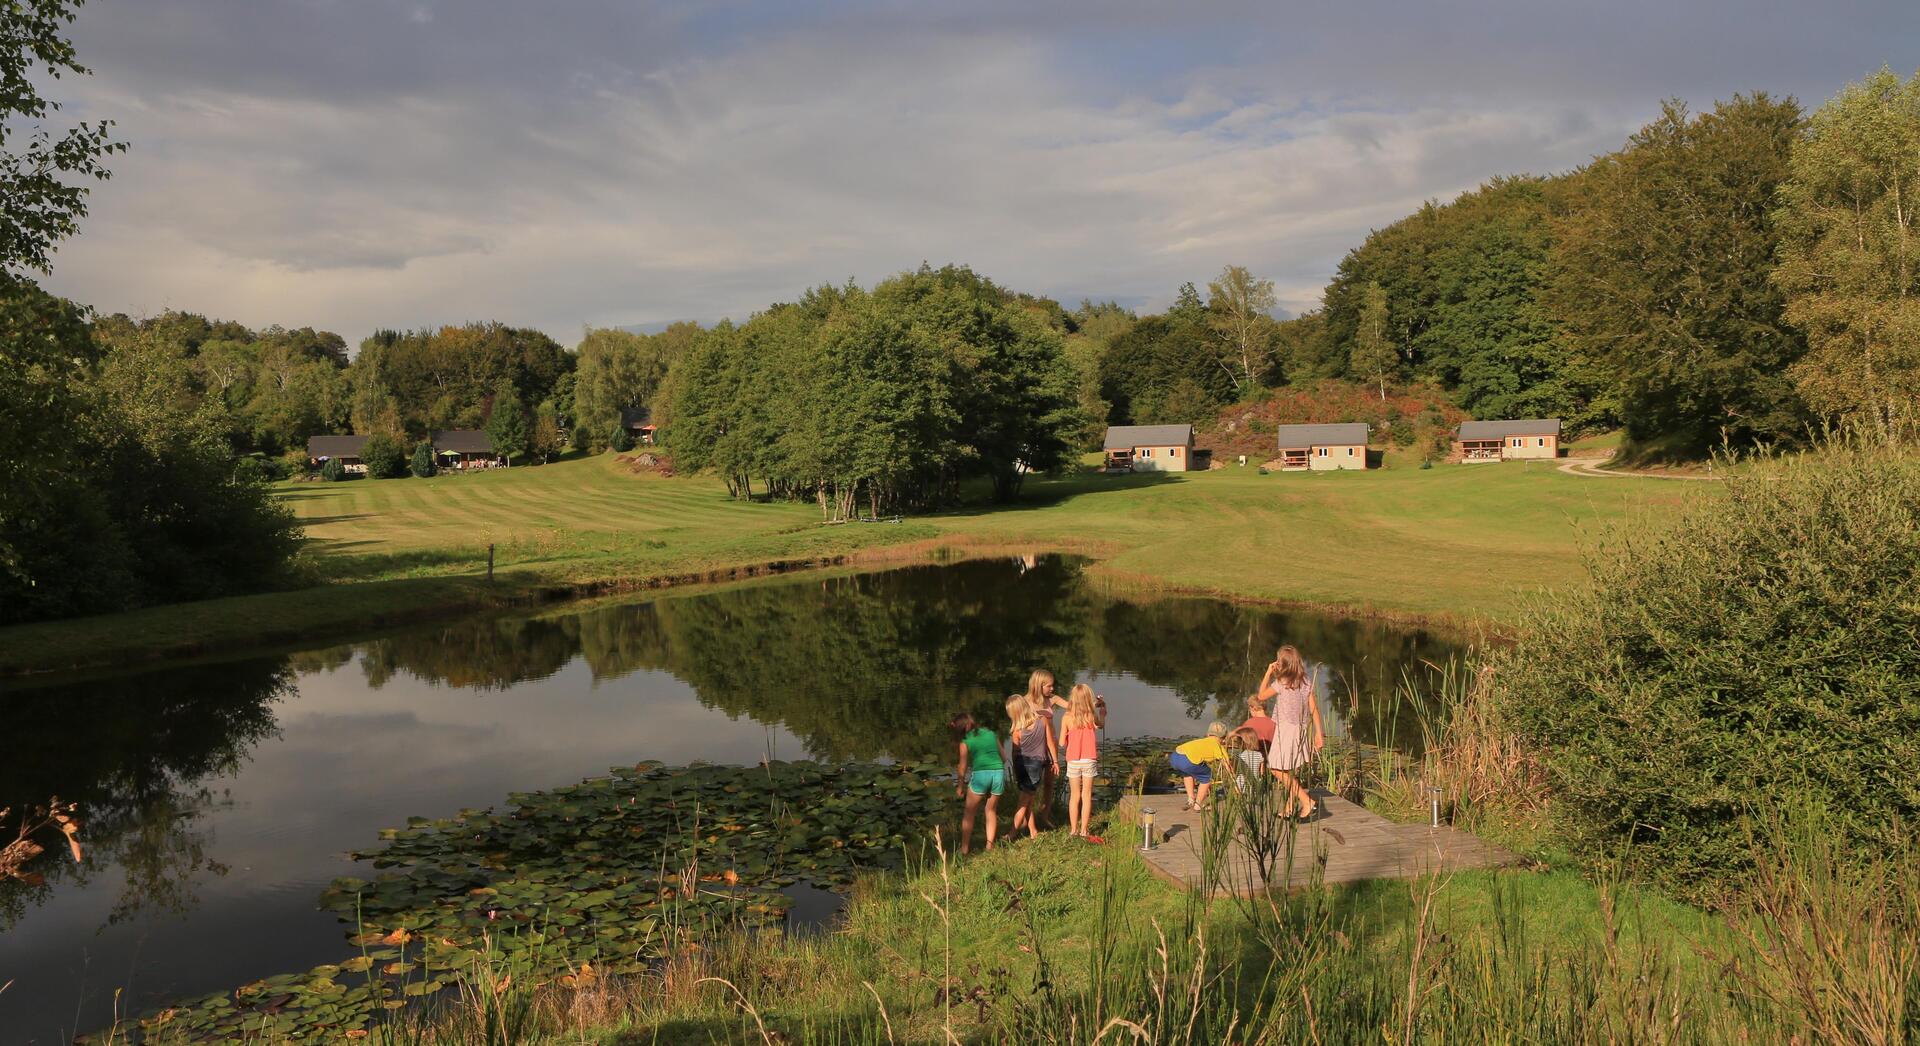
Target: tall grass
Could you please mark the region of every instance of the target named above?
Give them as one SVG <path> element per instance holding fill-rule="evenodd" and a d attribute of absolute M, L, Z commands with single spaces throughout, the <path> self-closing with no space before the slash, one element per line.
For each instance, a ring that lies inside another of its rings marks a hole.
<path fill-rule="evenodd" d="M 1538 829 L 1547 812 L 1548 783 L 1542 763 L 1521 745 L 1500 714 L 1491 666 L 1450 660 L 1442 664 L 1426 663 L 1427 680 L 1403 679 L 1389 705 L 1396 716 L 1401 706 L 1411 706 L 1419 723 L 1423 742 L 1417 756 L 1380 750 L 1375 758 L 1346 771 L 1351 791 L 1362 793 L 1368 806 L 1397 821 L 1426 821 L 1437 798 L 1442 822 L 1510 837 Z"/>
<path fill-rule="evenodd" d="M 1220 861 L 1206 884 L 1178 893 L 1140 874 L 1126 825 L 1112 828 L 1104 851 L 1065 842 L 1040 862 L 1077 861 L 1080 879 L 1031 874 L 1012 855 L 959 861 L 939 847 L 921 871 L 867 883 L 843 934 L 805 939 L 706 929 L 645 975 L 616 979 L 582 975 L 524 981 L 514 960 L 492 952 L 464 976 L 457 997 L 433 1010 L 404 1010 L 360 1040 L 387 1046 L 488 1046 L 524 1042 L 648 1042 L 857 1043 L 956 1042 L 1212 1044 L 1515 1042 L 1548 1043 L 1902 1043 L 1920 1036 L 1920 853 L 1891 854 L 1868 869 L 1841 859 L 1817 823 L 1796 814 L 1751 824 L 1756 889 L 1720 911 L 1716 930 L 1692 940 L 1649 928 L 1633 892 L 1606 878 L 1593 888 L 1598 914 L 1592 925 L 1570 934 L 1538 897 L 1533 873 L 1507 872 L 1328 888 L 1315 881 L 1234 896 L 1214 893 L 1248 868 Z M 1252 790 L 1224 795 L 1212 827 L 1233 829 L 1261 799 Z M 1070 904 L 1086 917 L 1083 940 L 1065 941 L 1060 921 Z M 1489 913 L 1478 925 L 1462 925 L 1457 912 L 1472 901 Z M 1014 947 L 978 949 L 984 937 L 1010 930 Z"/>

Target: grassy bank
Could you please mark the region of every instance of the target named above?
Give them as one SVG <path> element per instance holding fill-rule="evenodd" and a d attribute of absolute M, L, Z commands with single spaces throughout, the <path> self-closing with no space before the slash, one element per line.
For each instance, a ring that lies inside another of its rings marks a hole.
<path fill-rule="evenodd" d="M 323 640 L 425 617 L 543 600 L 835 563 L 877 563 L 921 559 L 945 549 L 1060 549 L 1093 553 L 1114 581 L 1463 625 L 1509 623 L 1527 593 L 1577 576 L 1579 533 L 1644 506 L 1658 509 L 1710 492 L 1637 481 L 1600 482 L 1561 474 L 1544 464 L 1422 470 L 1405 465 L 1364 473 L 1259 475 L 1249 467 L 1186 476 L 1074 477 L 1033 481 L 1017 505 L 972 507 L 900 523 L 822 527 L 809 504 L 731 501 L 717 480 L 634 475 L 609 455 L 540 467 L 421 479 L 284 484 L 280 494 L 306 524 L 315 586 L 298 590 L 153 608 L 136 612 L 0 629 L 0 674 L 117 664 L 249 647 Z M 485 581 L 488 544 L 494 545 L 495 577 Z"/>
<path fill-rule="evenodd" d="M 534 978 L 499 951 L 482 955 L 436 1008 L 391 1011 L 366 1027 L 362 1041 L 379 1044 L 601 1043 L 616 1046 L 661 1043 L 1151 1042 L 1156 1043 L 1456 1042 L 1898 1042 L 1914 1030 L 1915 947 L 1904 932 L 1915 916 L 1911 860 L 1895 883 L 1845 879 L 1811 836 L 1766 835 L 1774 884 L 1713 912 L 1678 905 L 1649 892 L 1556 869 L 1476 872 L 1315 888 L 1255 899 L 1214 898 L 1168 885 L 1145 869 L 1129 826 L 1114 825 L 1100 848 L 1054 833 L 962 859 L 927 852 L 917 868 L 863 878 L 832 933 L 746 933 L 715 925 L 685 926 L 667 959 L 639 974 L 612 977 L 575 964 L 567 973 Z M 158 1025 L 148 1042 L 179 1042 Z"/>

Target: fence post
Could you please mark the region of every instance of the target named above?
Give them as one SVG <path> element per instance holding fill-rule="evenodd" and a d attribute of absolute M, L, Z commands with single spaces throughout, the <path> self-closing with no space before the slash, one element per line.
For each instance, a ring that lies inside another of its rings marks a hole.
<path fill-rule="evenodd" d="M 487 582 L 491 583 L 493 579 L 495 554 L 495 546 L 491 542 L 488 547 L 487 572 Z"/>

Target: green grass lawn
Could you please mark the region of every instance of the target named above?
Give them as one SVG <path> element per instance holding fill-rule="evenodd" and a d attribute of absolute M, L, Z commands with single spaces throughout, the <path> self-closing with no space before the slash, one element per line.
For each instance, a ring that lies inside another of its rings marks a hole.
<path fill-rule="evenodd" d="M 903 523 L 823 526 L 811 504 L 732 501 L 717 480 L 636 475 L 604 455 L 536 467 L 419 479 L 281 484 L 280 495 L 306 524 L 315 587 L 0 630 L 0 672 L 44 670 L 320 640 L 427 616 L 540 599 L 818 564 L 923 558 L 939 549 L 1058 549 L 1091 553 L 1116 581 L 1469 625 L 1511 625 L 1529 592 L 1577 578 L 1581 529 L 1605 525 L 1635 510 L 1661 511 L 1687 497 L 1712 496 L 1708 486 L 1561 475 L 1549 462 L 1420 469 L 1403 464 L 1364 473 L 1259 474 L 1251 467 L 1187 475 L 1076 476 L 1030 482 L 1019 504 L 976 505 Z M 495 545 L 496 580 L 484 580 L 488 544 Z"/>

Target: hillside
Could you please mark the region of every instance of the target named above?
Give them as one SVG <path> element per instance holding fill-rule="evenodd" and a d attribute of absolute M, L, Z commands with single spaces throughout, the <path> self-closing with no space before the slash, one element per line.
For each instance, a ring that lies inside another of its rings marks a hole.
<path fill-rule="evenodd" d="M 1440 387 L 1429 384 L 1389 386 L 1384 400 L 1376 387 L 1330 379 L 1303 386 L 1294 386 L 1273 390 L 1257 402 L 1228 405 L 1217 416 L 1196 426 L 1196 445 L 1212 449 L 1216 464 L 1231 464 L 1244 453 L 1250 462 L 1264 462 L 1275 454 L 1274 432 L 1279 424 L 1365 422 L 1371 426 L 1371 442 L 1376 446 L 1389 445 L 1416 448 L 1422 456 L 1444 457 L 1454 427 L 1471 416 L 1457 407 Z"/>

